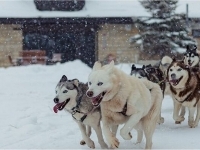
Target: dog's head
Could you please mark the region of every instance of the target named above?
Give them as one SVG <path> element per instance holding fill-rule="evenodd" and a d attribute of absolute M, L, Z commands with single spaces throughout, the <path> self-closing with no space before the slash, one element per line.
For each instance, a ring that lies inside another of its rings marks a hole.
<path fill-rule="evenodd" d="M 197 48 L 195 45 L 191 50 L 188 45 L 187 48 L 186 53 L 184 53 L 184 62 L 185 64 L 190 66 L 193 67 L 197 65 L 198 65 L 200 59 L 199 58 L 199 54 L 197 52 Z"/>
<path fill-rule="evenodd" d="M 133 64 L 131 68 L 131 72 L 130 75 L 133 76 L 134 76 L 140 79 L 147 79 L 147 75 L 144 69 L 145 68 L 144 64 L 142 68 L 138 68 Z"/>
<path fill-rule="evenodd" d="M 112 89 L 113 88 L 113 84 L 116 84 L 114 83 L 113 82 L 113 76 L 112 72 L 114 68 L 114 61 L 111 61 L 110 64 L 108 64 L 102 67 L 100 63 L 99 62 L 95 62 L 93 69 L 88 78 L 88 84 L 89 88 L 86 93 L 86 94 L 90 99 L 91 97 L 92 103 L 95 106 L 101 105 L 100 104 L 102 100 L 105 101 L 110 100 L 106 98 L 105 98 L 109 93 Z"/>
<path fill-rule="evenodd" d="M 185 65 L 183 61 L 176 61 L 174 58 L 173 60 L 169 67 L 167 71 L 167 80 L 169 81 L 170 85 L 174 87 L 175 88 L 184 88 L 186 85 L 187 87 L 186 83 L 189 77 L 189 73 L 190 69 L 188 65 Z"/>
<path fill-rule="evenodd" d="M 56 103 L 56 104 L 53 109 L 55 113 L 57 113 L 59 109 L 60 111 L 63 110 L 65 108 L 69 111 L 71 111 L 72 108 L 76 106 L 76 97 L 78 93 L 77 86 L 78 88 L 79 81 L 77 79 L 69 80 L 67 78 L 64 74 L 58 83 L 55 89 L 55 91 L 56 95 L 54 99 L 54 103 Z"/>

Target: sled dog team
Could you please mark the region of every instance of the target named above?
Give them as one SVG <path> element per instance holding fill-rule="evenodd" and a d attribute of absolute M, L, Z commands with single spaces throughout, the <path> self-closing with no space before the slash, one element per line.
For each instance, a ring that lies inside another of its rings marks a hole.
<path fill-rule="evenodd" d="M 148 65 L 138 69 L 133 63 L 130 75 L 129 75 L 117 68 L 115 66 L 113 61 L 103 66 L 99 62 L 95 62 L 91 72 L 88 77 L 88 83 L 83 83 L 76 79 L 68 79 L 64 74 L 58 83 L 55 90 L 56 94 L 54 101 L 57 104 L 52 108 L 56 114 L 58 111 L 65 110 L 70 113 L 79 127 L 82 135 L 81 145 L 87 144 L 88 147 L 95 148 L 95 144 L 90 137 L 92 128 L 95 131 L 100 145 L 102 149 L 113 148 L 119 148 L 119 142 L 116 135 L 119 125 L 123 125 L 119 132 L 121 137 L 126 140 L 130 140 L 132 138 L 131 131 L 134 128 L 137 132 L 137 139 L 136 143 L 141 143 L 144 134 L 146 140 L 145 149 L 152 149 L 152 138 L 157 124 L 164 123 L 164 119 L 161 115 L 161 109 L 163 97 L 166 90 L 169 90 L 174 103 L 173 118 L 176 124 L 180 124 L 185 118 L 185 109 L 187 108 L 189 112 L 188 121 L 188 125 L 191 129 L 197 127 L 200 117 L 200 81 L 199 60 L 199 56 L 196 50 L 198 48 L 192 48 L 187 47 L 187 49 L 182 60 L 178 60 L 165 56 L 161 60 L 157 66 Z M 100 123 L 102 120 L 102 128 Z M 103 137 L 104 134 L 105 140 Z"/>

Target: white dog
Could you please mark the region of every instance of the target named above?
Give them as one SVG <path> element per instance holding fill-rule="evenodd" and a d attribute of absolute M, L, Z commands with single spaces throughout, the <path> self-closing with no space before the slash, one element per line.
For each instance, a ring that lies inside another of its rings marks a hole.
<path fill-rule="evenodd" d="M 152 138 L 159 116 L 161 109 L 162 98 L 163 98 L 161 89 L 157 84 L 147 80 L 141 80 L 137 78 L 124 73 L 124 72 L 114 67 L 114 62 L 112 61 L 111 63 L 102 67 L 100 63 L 96 62 L 93 67 L 91 74 L 89 75 L 88 82 L 89 88 L 86 94 L 88 97 L 92 98 L 92 102 L 94 106 L 101 105 L 102 116 L 103 128 L 103 132 L 108 142 L 112 148 L 116 148 L 119 146 L 119 142 L 116 136 L 116 132 L 118 124 L 124 124 L 123 128 L 120 131 L 120 135 L 126 140 L 130 140 L 132 137 L 130 133 L 133 128 L 137 129 L 138 134 L 137 143 L 141 142 L 144 132 L 146 139 L 146 149 L 152 149 Z"/>

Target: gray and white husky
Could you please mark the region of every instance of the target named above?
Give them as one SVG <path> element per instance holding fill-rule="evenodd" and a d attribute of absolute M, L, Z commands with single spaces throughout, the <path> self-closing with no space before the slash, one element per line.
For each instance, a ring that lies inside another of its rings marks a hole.
<path fill-rule="evenodd" d="M 79 127 L 82 134 L 82 136 L 83 140 L 79 143 L 82 145 L 86 143 L 90 148 L 95 148 L 95 146 L 94 142 L 90 139 L 91 131 L 91 127 L 94 129 L 97 135 L 98 141 L 102 149 L 103 148 L 108 148 L 107 144 L 104 141 L 100 124 L 101 116 L 100 107 L 97 107 L 93 106 L 91 100 L 86 96 L 86 92 L 88 88 L 87 84 L 85 84 L 76 79 L 70 80 L 69 81 L 65 75 L 64 74 L 58 83 L 55 90 L 56 94 L 54 101 L 56 104 L 53 108 L 54 112 L 57 113 L 59 109 L 59 111 L 63 110 L 63 109 L 72 114 L 72 116 Z"/>

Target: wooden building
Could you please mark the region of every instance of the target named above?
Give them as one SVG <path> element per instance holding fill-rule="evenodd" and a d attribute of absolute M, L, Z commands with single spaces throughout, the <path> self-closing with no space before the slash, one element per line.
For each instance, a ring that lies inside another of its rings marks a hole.
<path fill-rule="evenodd" d="M 0 6 L 5 10 L 4 14 L 0 14 L 0 66 L 6 67 L 11 65 L 8 59 L 8 55 L 11 56 L 12 60 L 17 60 L 21 57 L 20 52 L 30 50 L 42 50 L 46 52 L 47 64 L 52 60 L 55 54 L 61 54 L 61 62 L 72 61 L 76 59 L 79 59 L 91 67 L 96 60 L 103 61 L 107 55 L 111 54 L 116 57 L 116 61 L 125 62 L 129 61 L 134 63 L 137 53 L 129 43 L 129 39 L 136 31 L 133 22 L 133 18 L 137 11 L 131 8 L 140 6 L 139 2 L 127 1 L 122 2 L 120 1 L 112 2 L 114 1 L 103 1 L 79 0 L 75 4 L 73 0 L 51 1 L 43 1 L 39 0 L 29 1 L 17 0 L 19 1 L 8 1 L 0 2 Z M 11 6 L 15 6 L 11 13 L 8 10 Z"/>
<path fill-rule="evenodd" d="M 77 59 L 79 59 L 91 67 L 96 60 L 102 61 L 110 55 L 114 56 L 117 63 L 118 62 L 132 63 L 138 61 L 139 52 L 135 47 L 130 44 L 129 39 L 138 32 L 134 24 L 134 19 L 140 16 L 150 16 L 140 4 L 139 1 L 131 0 L 125 0 L 121 1 L 115 0 L 67 0 L 61 0 L 57 1 L 53 0 L 27 0 L 7 1 L 0 1 L 0 67 L 7 67 L 12 65 L 7 56 L 11 56 L 12 60 L 18 61 L 23 51 L 40 50 L 44 51 L 47 58 L 46 64 L 51 64 L 52 59 L 59 53 L 61 57 L 61 62 L 71 61 Z"/>

